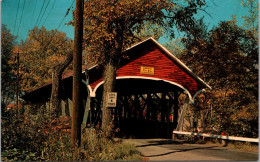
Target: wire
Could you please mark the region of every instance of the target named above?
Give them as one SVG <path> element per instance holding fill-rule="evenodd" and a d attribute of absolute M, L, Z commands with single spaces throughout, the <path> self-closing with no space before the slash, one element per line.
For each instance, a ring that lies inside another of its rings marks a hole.
<path fill-rule="evenodd" d="M 48 7 L 50 0 L 48 0 L 47 4 L 41 18 L 40 18 L 38 26 L 39 24 L 40 26 L 40 23 L 42 19 L 43 18 L 47 8 L 48 8 Z"/>
<path fill-rule="evenodd" d="M 55 30 L 50 39 L 46 46 L 42 49 L 44 49 L 42 53 L 44 53 L 47 49 L 51 43 L 53 39 L 53 38 L 57 32 L 58 30 L 65 18 L 69 13 L 69 12 L 73 5 L 75 1 L 76 0 L 74 0 L 68 9 L 65 15 L 61 21 L 57 29 Z"/>
<path fill-rule="evenodd" d="M 35 26 L 37 26 L 39 18 L 40 18 L 41 13 L 46 1 L 44 0 L 43 3 L 42 7 L 41 8 L 40 12 L 37 19 Z"/>
<path fill-rule="evenodd" d="M 20 18 L 20 22 L 18 28 L 17 33 L 18 35 L 19 31 L 22 19 L 25 5 L 25 0 L 24 1 L 22 11 L 21 17 Z"/>
<path fill-rule="evenodd" d="M 59 25 L 57 29 L 59 29 L 59 28 L 66 17 L 69 13 L 70 9 L 71 9 L 73 4 L 74 4 L 75 0 L 74 0 L 71 5 L 68 9 L 65 15 Z"/>
<path fill-rule="evenodd" d="M 15 34 L 16 24 L 18 13 L 19 8 L 20 0 L 18 2 L 18 3 L 16 15 L 14 27 L 14 31 L 13 31 Z"/>
<path fill-rule="evenodd" d="M 43 1 L 43 3 L 39 14 L 34 28 L 33 31 L 34 33 L 36 28 L 35 27 L 37 26 L 39 18 L 40 18 L 41 13 L 46 1 L 44 0 Z M 30 44 L 30 43 L 32 39 L 30 39 L 28 44 Z M 37 0 L 36 3 L 37 5 Z M 36 8 L 36 7 L 35 6 L 35 8 Z"/>
<path fill-rule="evenodd" d="M 49 42 L 43 47 L 43 51 L 40 53 L 43 54 L 45 52 L 50 45 L 54 37 L 61 25 L 65 18 L 69 13 L 69 12 L 73 5 L 75 1 L 75 0 L 71 3 L 71 4 L 62 20 L 61 21 L 57 29 L 55 30 L 54 31 L 54 32 L 50 38 Z M 39 18 L 44 5 L 44 3 L 43 3 L 40 13 L 38 16 L 38 18 L 35 26 L 32 32 L 35 32 L 37 23 Z M 51 14 L 49 13 L 44 22 L 49 18 L 47 17 Z M 30 44 L 30 43 L 32 39 L 30 39 L 28 44 Z M 54 4 L 56 1 L 53 3 L 52 9 L 54 5 Z M 52 8 L 50 11 L 51 13 Z"/>
<path fill-rule="evenodd" d="M 71 3 L 71 4 L 67 11 L 65 15 L 61 21 L 57 29 L 57 31 L 56 29 L 52 36 L 49 42 L 48 43 L 49 46 L 51 42 L 52 41 L 54 36 L 57 32 L 61 25 L 64 20 L 69 13 L 69 12 L 73 5 L 75 1 L 75 0 Z M 47 45 L 46 49 L 48 47 Z"/>
<path fill-rule="evenodd" d="M 37 4 L 38 1 L 33 1 L 35 2 L 34 5 L 33 13 L 32 14 L 34 19 L 35 13 L 34 15 Z"/>
<path fill-rule="evenodd" d="M 43 23 L 44 25 L 46 21 L 50 15 L 51 12 L 56 2 L 56 0 L 53 2 L 55 3 L 53 3 L 48 15 L 47 16 L 44 21 Z"/>

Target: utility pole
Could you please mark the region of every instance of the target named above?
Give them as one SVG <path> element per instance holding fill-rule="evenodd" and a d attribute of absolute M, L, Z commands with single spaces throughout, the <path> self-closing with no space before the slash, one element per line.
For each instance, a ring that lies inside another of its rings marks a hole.
<path fill-rule="evenodd" d="M 16 64 L 16 69 L 17 67 L 16 71 L 17 69 L 16 78 L 16 84 L 15 89 L 16 105 L 17 112 L 18 114 L 19 102 L 19 91 L 20 93 L 19 88 L 19 75 L 20 59 L 20 54 L 26 54 L 26 52 L 23 52 L 19 50 L 19 48 L 16 49 L 18 50 L 13 53 L 17 55 L 15 56 Z"/>
<path fill-rule="evenodd" d="M 74 25 L 75 29 L 74 40 L 73 61 L 73 100 L 72 121 L 72 129 L 71 136 L 72 144 L 77 147 L 81 146 L 80 145 L 81 139 L 81 123 L 80 116 L 82 109 L 82 105 L 81 91 L 81 87 L 82 59 L 82 49 L 83 29 L 83 0 L 76 0 L 76 4 L 75 23 Z"/>
<path fill-rule="evenodd" d="M 20 60 L 19 55 L 19 51 L 20 53 L 19 49 L 18 47 L 18 50 L 16 54 L 17 54 L 16 58 L 17 62 L 17 68 L 16 83 L 16 108 L 18 113 L 18 109 L 19 105 L 18 106 L 19 102 L 19 96 L 18 98 L 19 94 L 19 58 Z"/>

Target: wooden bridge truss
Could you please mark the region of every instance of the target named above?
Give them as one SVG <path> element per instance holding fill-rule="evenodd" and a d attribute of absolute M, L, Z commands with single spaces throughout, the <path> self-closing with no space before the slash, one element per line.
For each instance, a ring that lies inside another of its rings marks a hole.
<path fill-rule="evenodd" d="M 178 119 L 179 102 L 178 98 L 181 92 L 177 91 L 175 92 L 151 93 L 144 94 L 138 93 L 131 95 L 118 95 L 117 102 L 117 107 L 112 109 L 112 115 L 115 127 L 120 129 L 119 134 L 122 136 L 130 136 L 138 138 L 144 138 L 148 137 L 150 138 L 154 137 L 169 138 L 171 137 L 171 132 L 176 128 Z M 87 123 L 90 123 L 94 125 L 101 123 L 101 118 L 102 114 L 101 107 L 101 97 L 96 97 L 91 99 L 91 110 L 89 114 L 88 121 Z"/>

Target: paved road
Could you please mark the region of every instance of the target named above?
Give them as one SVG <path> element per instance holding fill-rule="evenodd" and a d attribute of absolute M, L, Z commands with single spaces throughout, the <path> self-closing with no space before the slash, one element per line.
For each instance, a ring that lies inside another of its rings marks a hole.
<path fill-rule="evenodd" d="M 225 147 L 218 146 L 214 145 L 198 144 L 190 144 L 173 141 L 166 140 L 160 139 L 127 139 L 126 142 L 134 143 L 145 158 L 148 158 L 149 161 L 258 161 L 258 153 L 252 152 L 245 152 L 232 149 Z"/>

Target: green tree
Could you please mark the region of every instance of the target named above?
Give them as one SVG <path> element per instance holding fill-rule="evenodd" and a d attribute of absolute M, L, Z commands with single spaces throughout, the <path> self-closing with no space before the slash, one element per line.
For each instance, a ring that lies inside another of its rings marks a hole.
<path fill-rule="evenodd" d="M 1 100 L 2 108 L 5 108 L 14 98 L 15 92 L 14 94 L 15 86 L 15 76 L 12 72 L 12 68 L 13 70 L 14 68 L 10 63 L 11 56 L 13 55 L 14 47 L 16 45 L 15 38 L 16 40 L 16 36 L 13 35 L 9 32 L 11 31 L 7 29 L 6 25 L 2 25 L 1 36 Z"/>
<path fill-rule="evenodd" d="M 107 98 L 106 100 L 107 93 L 114 90 L 117 65 L 119 64 L 122 51 L 135 41 L 139 34 L 149 36 L 146 34 L 141 34 L 149 24 L 149 30 L 155 31 L 158 29 L 163 31 L 163 33 L 168 34 L 172 37 L 174 36 L 174 27 L 177 27 L 181 31 L 189 30 L 193 26 L 194 22 L 193 14 L 197 13 L 197 9 L 205 5 L 203 0 L 188 1 L 184 0 L 176 3 L 166 0 L 153 0 L 149 1 L 141 0 L 122 0 L 118 1 L 112 0 L 89 0 L 85 1 L 84 14 L 84 29 L 85 33 L 84 37 L 86 45 L 90 53 L 92 53 L 93 58 L 103 65 L 104 69 L 103 101 L 102 116 L 102 128 L 105 129 L 111 121 L 111 115 L 109 110 L 106 106 Z"/>

